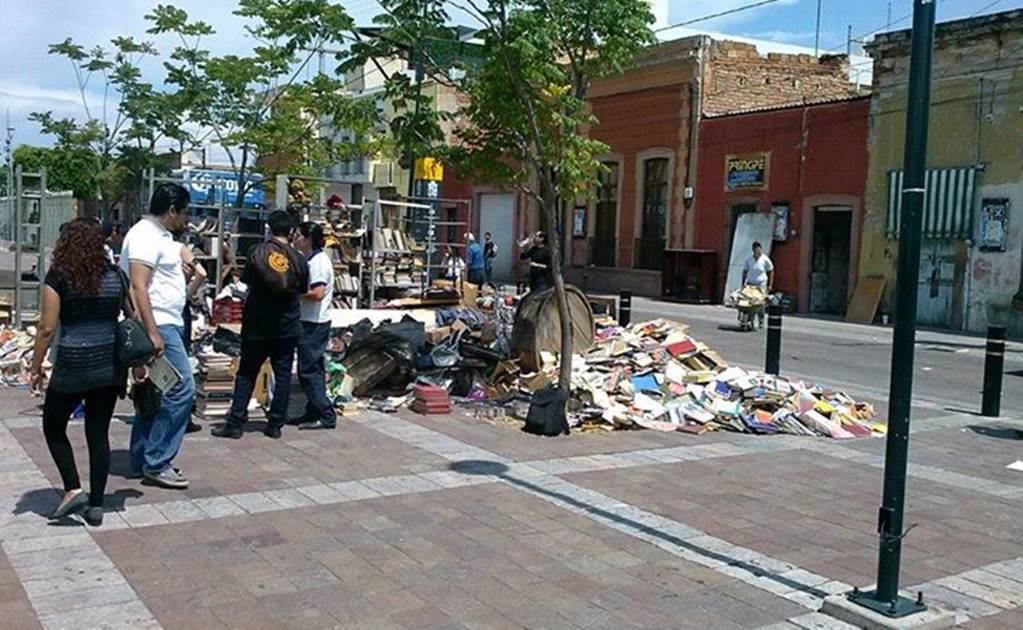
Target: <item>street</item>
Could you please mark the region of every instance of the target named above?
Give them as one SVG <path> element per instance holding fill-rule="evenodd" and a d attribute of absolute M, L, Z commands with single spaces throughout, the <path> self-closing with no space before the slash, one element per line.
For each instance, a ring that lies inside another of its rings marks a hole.
<path fill-rule="evenodd" d="M 845 390 L 855 397 L 867 399 L 875 404 L 882 418 L 886 412 L 892 331 L 890 327 L 860 325 L 825 319 L 817 319 L 788 315 L 783 321 L 781 370 L 783 374 Z M 985 340 L 979 337 L 918 330 L 914 395 L 915 415 L 919 418 L 957 412 L 979 412 L 985 357 Z M 767 332 L 742 333 L 735 328 L 736 311 L 718 306 L 684 305 L 633 297 L 633 322 L 662 317 L 676 319 L 692 326 L 692 335 L 710 346 L 728 360 L 743 367 L 763 369 Z M 1006 351 L 1003 384 L 1002 411 L 1004 415 L 1023 417 L 1023 344 L 1008 342 Z"/>

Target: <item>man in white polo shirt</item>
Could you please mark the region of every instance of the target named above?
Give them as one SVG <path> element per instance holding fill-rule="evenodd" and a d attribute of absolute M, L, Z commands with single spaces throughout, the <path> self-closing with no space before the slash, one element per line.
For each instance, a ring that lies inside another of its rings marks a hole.
<path fill-rule="evenodd" d="M 180 185 L 167 183 L 157 187 L 152 196 L 149 213 L 129 230 L 123 242 L 120 264 L 129 277 L 136 311 L 156 349 L 157 355 L 164 355 L 182 377 L 181 383 L 163 395 L 160 409 L 152 416 L 136 416 L 133 422 L 130 443 L 130 461 L 133 473 L 140 474 L 145 482 L 168 488 L 183 489 L 188 487 L 188 479 L 171 464 L 179 451 L 190 416 L 195 390 L 194 380 L 183 340 L 183 315 L 186 299 L 186 282 L 182 269 L 181 246 L 174 238 L 174 233 L 183 230 L 187 223 L 190 193 Z"/>
<path fill-rule="evenodd" d="M 300 225 L 295 243 L 296 248 L 308 258 L 309 274 L 309 286 L 301 301 L 301 320 L 302 332 L 297 346 L 299 381 L 307 400 L 304 417 L 297 419 L 301 430 L 333 429 L 336 425 L 336 415 L 333 403 L 326 394 L 325 377 L 325 352 L 330 339 L 332 301 L 335 278 L 332 259 L 324 250 L 325 239 L 322 227 L 314 222 L 307 222 Z"/>

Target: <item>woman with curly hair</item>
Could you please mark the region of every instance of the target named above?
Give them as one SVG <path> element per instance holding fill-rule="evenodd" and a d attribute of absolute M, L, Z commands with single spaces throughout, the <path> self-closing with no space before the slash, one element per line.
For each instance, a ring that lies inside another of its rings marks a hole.
<path fill-rule="evenodd" d="M 33 391 L 41 393 L 46 382 L 42 367 L 59 322 L 61 330 L 43 408 L 43 430 L 48 447 L 63 480 L 65 495 L 51 517 L 56 520 L 81 511 L 85 521 L 95 527 L 102 523 L 104 493 L 110 466 L 109 426 L 116 402 L 126 383 L 126 368 L 118 364 L 115 351 L 117 323 L 124 304 L 126 280 L 110 262 L 104 247 L 105 240 L 99 223 L 92 219 L 80 218 L 69 222 L 56 243 L 51 267 L 44 280 L 41 315 L 31 368 Z M 82 490 L 67 429 L 71 414 L 82 401 L 85 407 L 85 431 L 90 463 L 90 486 L 88 495 Z"/>

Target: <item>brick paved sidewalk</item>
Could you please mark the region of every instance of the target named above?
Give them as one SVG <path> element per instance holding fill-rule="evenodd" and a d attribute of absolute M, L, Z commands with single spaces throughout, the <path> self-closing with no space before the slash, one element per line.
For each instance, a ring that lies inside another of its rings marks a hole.
<path fill-rule="evenodd" d="M 523 434 L 513 427 L 474 420 L 465 411 L 443 417 L 365 413 L 330 432 L 289 432 L 278 442 L 252 432 L 239 441 L 218 441 L 204 433 L 188 436 L 178 463 L 194 482 L 187 492 L 164 491 L 123 478 L 129 425 L 115 420 L 111 437 L 115 454 L 104 527 L 50 526 L 44 518 L 57 501 L 57 476 L 43 441 L 37 409 L 24 393 L 5 391 L 0 409 L 0 615 L 3 628 L 762 628 L 845 628 L 815 612 L 824 596 L 873 581 L 877 549 L 874 525 L 881 484 L 883 440 L 834 441 L 810 438 L 664 434 L 648 431 L 543 439 Z M 1011 431 L 1023 424 L 1009 419 L 991 422 L 964 415 L 930 416 L 914 424 L 907 523 L 917 525 L 905 539 L 903 584 L 954 610 L 966 628 L 1019 628 L 1023 623 L 1023 474 L 1004 467 L 1023 456 L 1023 442 Z M 83 478 L 88 476 L 80 422 L 71 429 Z"/>

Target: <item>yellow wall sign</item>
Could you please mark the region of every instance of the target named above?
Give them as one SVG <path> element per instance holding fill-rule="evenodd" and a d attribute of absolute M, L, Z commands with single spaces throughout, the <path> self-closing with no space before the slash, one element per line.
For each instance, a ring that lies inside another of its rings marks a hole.
<path fill-rule="evenodd" d="M 427 157 L 417 159 L 415 165 L 415 179 L 427 181 L 443 181 L 444 175 L 444 169 L 442 164 L 435 158 Z"/>

